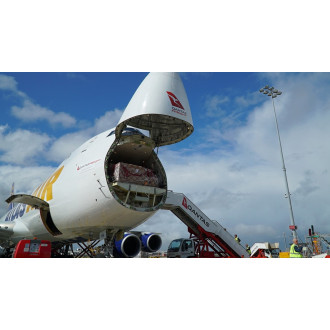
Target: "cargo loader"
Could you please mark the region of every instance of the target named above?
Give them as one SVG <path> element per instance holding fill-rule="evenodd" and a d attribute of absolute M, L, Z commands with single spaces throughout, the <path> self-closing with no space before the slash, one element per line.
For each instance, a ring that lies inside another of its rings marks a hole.
<path fill-rule="evenodd" d="M 176 243 L 180 244 L 179 251 L 173 254 L 170 250 L 168 257 L 212 257 L 235 258 L 247 257 L 248 259 L 249 255 L 243 246 L 238 243 L 231 234 L 216 221 L 210 219 L 193 203 L 182 193 L 176 193 L 172 191 L 167 191 L 167 197 L 162 209 L 170 210 L 175 215 L 188 227 L 188 231 L 190 234 L 190 239 L 181 239 Z"/>

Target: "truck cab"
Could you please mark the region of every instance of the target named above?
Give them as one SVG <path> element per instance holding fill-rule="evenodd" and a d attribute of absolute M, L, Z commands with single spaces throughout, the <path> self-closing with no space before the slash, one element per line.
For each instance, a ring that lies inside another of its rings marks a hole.
<path fill-rule="evenodd" d="M 167 257 L 170 258 L 188 258 L 195 257 L 195 244 L 193 240 L 191 239 L 183 238 L 179 238 L 181 239 L 176 239 L 171 242 L 168 248 L 167 253 Z"/>
<path fill-rule="evenodd" d="M 280 250 L 279 249 L 279 242 L 275 243 L 263 242 L 261 243 L 256 243 L 252 246 L 251 251 L 251 257 L 254 258 L 278 258 Z"/>

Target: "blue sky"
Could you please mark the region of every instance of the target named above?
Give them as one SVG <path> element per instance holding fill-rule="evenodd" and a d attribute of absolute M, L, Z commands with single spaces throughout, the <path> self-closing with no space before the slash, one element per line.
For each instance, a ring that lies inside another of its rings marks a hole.
<path fill-rule="evenodd" d="M 116 109 L 123 110 L 146 73 L 8 73 L 2 75 L 1 101 L 2 123 L 6 125 L 7 135 L 19 129 L 31 132 L 40 136 L 45 133 L 44 147 L 49 147 L 57 139 L 66 135 L 89 129 L 95 124 L 95 120 Z M 210 120 L 214 121 L 212 126 L 227 125 L 239 125 L 246 120 L 250 105 L 240 103 L 236 99 L 251 93 L 256 95 L 256 90 L 262 83 L 259 75 L 252 73 L 222 73 L 221 75 L 213 73 L 181 73 L 191 103 L 194 110 L 195 132 L 192 138 L 171 148 L 175 150 L 196 145 L 195 139 L 205 139 L 206 130 L 198 128 L 207 127 Z M 36 154 L 34 158 L 28 160 L 39 165 L 48 165 L 55 166 L 60 159 L 55 156 L 46 158 L 40 154 Z M 230 114 L 235 117 L 235 122 L 222 123 L 217 120 Z M 255 99 L 254 103 L 263 99 Z M 225 140 L 222 146 L 226 147 Z M 15 158 L 10 160 L 15 163 Z M 209 149 L 213 146 L 205 146 Z"/>
<path fill-rule="evenodd" d="M 159 154 L 168 175 L 169 189 L 184 193 L 212 219 L 217 220 L 233 234 L 237 233 L 244 243 L 252 244 L 257 241 L 278 241 L 284 250 L 284 232 L 288 243 L 291 239 L 288 228 L 290 220 L 287 201 L 284 197 L 285 187 L 272 107 L 271 98 L 259 93 L 259 89 L 268 83 L 283 91 L 283 95 L 275 100 L 294 211 L 300 238 L 304 241 L 309 226 L 313 224 L 316 230 L 324 233 L 329 231 L 330 204 L 328 199 L 330 175 L 327 164 L 330 157 L 326 145 L 330 115 L 330 99 L 327 92 L 330 86 L 330 73 L 262 73 L 198 72 L 193 73 L 180 73 L 190 102 L 194 125 L 194 133 L 187 139 L 177 144 L 161 148 Z M 5 200 L 14 181 L 18 192 L 29 193 L 55 169 L 59 163 L 77 147 L 91 137 L 107 129 L 115 126 L 134 92 L 147 74 L 142 72 L 126 73 L 14 73 L 6 72 L 0 75 L 0 154 L 1 194 L 0 209 L 3 214 L 6 209 Z M 171 214 L 161 211 L 138 229 L 163 232 L 164 250 L 171 239 L 188 235 L 185 226 Z"/>

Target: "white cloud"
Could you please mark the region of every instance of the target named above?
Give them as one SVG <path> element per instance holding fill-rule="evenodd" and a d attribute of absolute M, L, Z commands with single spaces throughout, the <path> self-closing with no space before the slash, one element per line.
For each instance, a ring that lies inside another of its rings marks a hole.
<path fill-rule="evenodd" d="M 14 181 L 15 185 L 15 193 L 24 193 L 29 194 L 54 171 L 54 168 L 49 166 L 21 166 L 5 165 L 0 167 L 0 217 L 7 211 L 8 205 L 5 201 L 10 195 L 11 191 L 11 185 Z"/>
<path fill-rule="evenodd" d="M 10 91 L 19 96 L 24 98 L 25 96 L 26 98 L 26 94 L 22 92 L 17 89 L 17 83 L 14 77 L 2 74 L 0 74 L 0 90 Z"/>
<path fill-rule="evenodd" d="M 172 151 L 167 148 L 158 152 L 164 164 L 168 179 L 169 189 L 186 194 L 209 218 L 217 220 L 233 234 L 237 233 L 244 243 L 252 244 L 257 241 L 278 241 L 284 249 L 284 232 L 289 243 L 289 232 L 290 219 L 288 201 L 285 197 L 286 192 L 271 98 L 264 98 L 264 103 L 254 108 L 244 124 L 236 127 L 224 125 L 219 133 L 218 122 L 208 123 L 218 140 L 214 139 L 214 144 L 204 151 L 200 149 L 208 138 L 205 128 L 205 140 L 191 150 Z M 330 155 L 328 144 L 330 140 L 330 96 L 325 92 L 330 82 L 324 86 L 326 79 L 322 74 L 287 75 L 276 75 L 274 79 L 277 87 L 281 86 L 284 95 L 275 100 L 285 160 L 295 219 L 300 238 L 304 241 L 309 227 L 313 224 L 317 231 L 325 233 L 330 232 L 330 173 L 329 169 Z M 156 215 L 145 225 L 144 230 L 151 231 L 158 218 L 164 225 L 158 230 L 163 230 L 166 237 L 170 233 L 165 224 L 174 222 L 172 214 Z M 219 137 L 229 137 L 230 147 L 224 151 L 219 145 Z M 182 223 L 176 219 L 179 229 Z M 185 233 L 178 231 L 179 236 Z"/>
<path fill-rule="evenodd" d="M 87 140 L 92 137 L 89 130 L 84 130 L 76 132 L 67 134 L 62 136 L 56 140 L 54 142 L 49 149 L 46 155 L 46 158 L 51 161 L 54 161 L 60 163 L 65 159 L 77 148 Z"/>
<path fill-rule="evenodd" d="M 219 117 L 224 115 L 224 112 L 222 108 L 222 105 L 227 103 L 229 102 L 229 98 L 226 96 L 221 96 L 216 95 L 212 96 L 208 96 L 205 102 L 206 110 L 206 115 L 209 117 Z"/>
<path fill-rule="evenodd" d="M 46 133 L 37 133 L 27 130 L 21 129 L 10 131 L 8 125 L 4 125 L 0 126 L 0 161 L 11 164 L 35 164 L 41 159 L 48 161 L 61 162 L 69 156 L 73 151 L 90 138 L 104 131 L 116 126 L 122 114 L 122 110 L 117 109 L 105 112 L 105 114 L 95 120 L 93 125 L 78 131 L 66 134 L 56 139 L 47 135 Z M 37 118 L 46 118 L 47 115 L 52 115 L 51 111 L 32 104 L 26 101 L 27 106 L 17 111 L 17 116 L 21 110 L 27 118 L 30 116 L 34 120 Z M 64 116 L 59 118 L 53 112 L 53 118 L 49 117 L 49 120 L 55 122 L 63 119 L 62 124 L 69 123 L 71 119 L 68 119 Z"/>
<path fill-rule="evenodd" d="M 77 124 L 76 119 L 69 114 L 64 112 L 56 112 L 41 106 L 32 102 L 26 94 L 18 89 L 18 84 L 15 78 L 11 76 L 0 74 L 0 90 L 10 91 L 15 95 L 21 97 L 23 101 L 23 105 L 21 107 L 17 106 L 12 106 L 11 110 L 11 114 L 15 117 L 24 122 L 47 121 L 51 125 L 61 125 L 66 128 L 71 127 Z"/>
<path fill-rule="evenodd" d="M 96 118 L 92 127 L 86 123 L 77 126 L 84 126 L 83 129 L 63 135 L 57 139 L 52 139 L 46 134 L 39 134 L 26 130 L 18 130 L 6 133 L 8 126 L 0 126 L 0 161 L 15 164 L 22 164 L 29 162 L 36 161 L 37 156 L 41 156 L 50 161 L 60 162 L 70 155 L 70 153 L 91 137 L 111 128 L 116 126 L 122 114 L 122 110 L 116 109 L 114 110 L 105 112 L 103 116 Z M 77 120 L 70 115 L 64 112 L 55 112 L 47 108 L 33 102 L 22 92 L 17 88 L 18 84 L 14 77 L 2 74 L 0 74 L 0 89 L 10 91 L 23 98 L 23 106 L 12 106 L 11 110 L 11 114 L 23 122 L 28 122 L 45 121 L 52 125 L 61 125 L 67 128 L 71 128 L 77 125 Z M 83 79 L 82 75 L 69 73 L 68 78 Z"/>
<path fill-rule="evenodd" d="M 52 145 L 49 150 L 46 156 L 48 160 L 59 162 L 63 161 L 66 158 L 77 148 L 82 144 L 92 137 L 116 126 L 121 116 L 123 111 L 118 109 L 111 111 L 107 111 L 104 115 L 96 119 L 93 126 L 87 127 L 82 130 L 75 132 L 66 134 L 57 139 Z"/>
<path fill-rule="evenodd" d="M 259 93 L 255 92 L 256 93 L 250 93 L 246 95 L 236 97 L 235 100 L 235 102 L 238 106 L 243 108 L 252 105 L 254 105 L 260 102 L 260 97 Z"/>
<path fill-rule="evenodd" d="M 46 134 L 40 134 L 36 133 L 26 130 L 19 129 L 14 131 L 8 131 L 8 126 L 0 126 L 0 161 L 11 164 L 26 165 L 35 164 L 37 161 L 44 153 L 48 144 L 51 142 L 51 138 Z"/>
<path fill-rule="evenodd" d="M 17 91 L 17 83 L 14 77 L 9 76 L 1 74 L 0 75 L 0 89 L 4 90 Z"/>
<path fill-rule="evenodd" d="M 29 100 L 24 100 L 22 107 L 13 106 L 11 110 L 12 115 L 21 120 L 25 122 L 33 122 L 43 120 L 49 122 L 49 124 L 54 125 L 60 124 L 64 127 L 73 127 L 76 123 L 76 119 L 70 115 L 66 113 L 62 112 L 55 112 L 39 105 L 33 103 Z"/>
<path fill-rule="evenodd" d="M 112 128 L 116 126 L 123 113 L 123 110 L 116 109 L 111 111 L 107 111 L 104 115 L 99 118 L 95 119 L 93 131 L 94 129 L 96 135 L 102 132 Z"/>

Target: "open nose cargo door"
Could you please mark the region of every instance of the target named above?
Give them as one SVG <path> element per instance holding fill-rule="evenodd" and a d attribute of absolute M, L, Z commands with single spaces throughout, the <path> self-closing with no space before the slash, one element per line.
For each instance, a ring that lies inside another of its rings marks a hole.
<path fill-rule="evenodd" d="M 189 136 L 194 131 L 189 103 L 182 81 L 177 73 L 150 73 L 139 86 L 126 108 L 115 130 L 116 139 L 107 153 L 105 161 L 105 170 L 108 186 L 113 197 L 122 205 L 133 210 L 145 212 L 153 212 L 159 209 L 166 201 L 167 189 L 166 173 L 154 148 L 179 142 Z M 150 132 L 146 135 L 135 129 L 140 129 Z"/>
<path fill-rule="evenodd" d="M 155 143 L 156 147 L 176 143 L 188 137 L 193 131 L 193 123 L 188 99 L 181 79 L 177 73 L 150 73 L 144 80 L 136 91 L 125 110 L 116 128 L 115 134 L 117 139 L 119 139 L 123 130 L 127 125 L 149 131 L 150 137 Z"/>

